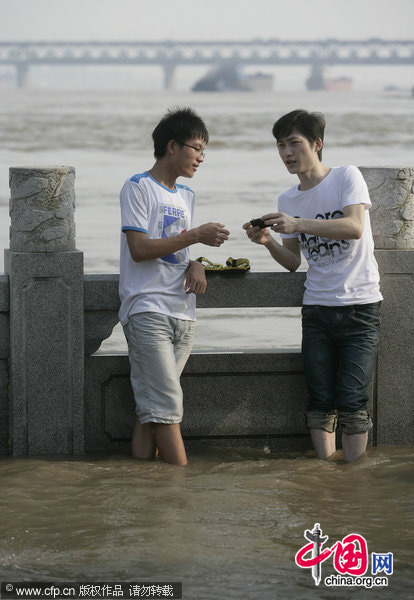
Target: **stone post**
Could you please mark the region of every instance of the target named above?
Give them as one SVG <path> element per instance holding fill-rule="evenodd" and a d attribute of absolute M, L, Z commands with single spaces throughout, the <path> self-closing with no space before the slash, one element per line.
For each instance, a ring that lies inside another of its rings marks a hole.
<path fill-rule="evenodd" d="M 373 442 L 379 445 L 388 444 L 414 445 L 414 404 L 413 400 L 414 378 L 414 238 L 414 168 L 361 168 L 360 169 L 367 183 L 372 203 L 371 220 L 377 260 L 379 265 L 381 280 L 381 289 L 384 299 L 381 310 L 382 317 L 376 383 L 376 438 Z"/>
<path fill-rule="evenodd" d="M 13 455 L 71 453 L 78 454 L 84 452 L 83 397 L 84 374 L 83 331 L 83 253 L 76 251 L 74 217 L 75 198 L 74 187 L 75 170 L 71 167 L 12 167 L 10 171 L 11 198 L 10 203 L 11 228 L 10 233 L 10 250 L 5 250 L 5 269 L 10 278 L 10 450 Z"/>
<path fill-rule="evenodd" d="M 414 168 L 367 168 L 361 167 L 360 169 L 367 183 L 372 203 L 372 208 L 370 212 L 375 248 L 379 249 L 414 250 Z"/>

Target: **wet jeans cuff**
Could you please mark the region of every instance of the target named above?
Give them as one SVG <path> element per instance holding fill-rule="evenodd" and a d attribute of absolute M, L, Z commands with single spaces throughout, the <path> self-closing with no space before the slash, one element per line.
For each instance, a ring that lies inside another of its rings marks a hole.
<path fill-rule="evenodd" d="M 342 428 L 343 432 L 349 435 L 357 434 L 361 434 L 371 430 L 373 426 L 373 423 L 370 415 L 365 409 L 360 411 L 352 412 L 339 411 L 338 420 Z"/>
<path fill-rule="evenodd" d="M 306 426 L 310 429 L 319 429 L 327 431 L 328 433 L 332 433 L 336 430 L 337 420 L 337 415 L 336 410 L 328 413 L 313 411 L 309 411 L 305 414 L 305 418 Z"/>

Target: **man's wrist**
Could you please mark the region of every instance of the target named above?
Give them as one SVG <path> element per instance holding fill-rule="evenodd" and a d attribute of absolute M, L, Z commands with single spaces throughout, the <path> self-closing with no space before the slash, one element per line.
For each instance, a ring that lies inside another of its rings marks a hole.
<path fill-rule="evenodd" d="M 296 227 L 296 231 L 295 229 L 294 233 L 305 233 L 303 230 L 303 219 L 299 217 L 296 217 L 295 219 Z"/>
<path fill-rule="evenodd" d="M 183 249 L 197 243 L 197 235 L 195 234 L 193 228 L 189 230 L 183 231 L 183 232 L 175 237 L 175 238 L 179 244 L 179 249 Z"/>
<path fill-rule="evenodd" d="M 187 268 L 187 272 L 190 268 L 194 267 L 197 268 L 199 267 L 204 270 L 204 267 L 200 261 L 196 260 L 190 259 Z"/>
<path fill-rule="evenodd" d="M 182 234 L 180 235 L 185 235 L 188 240 L 188 245 L 191 245 L 199 242 L 200 241 L 199 237 L 198 228 L 193 228 L 188 230 Z"/>
<path fill-rule="evenodd" d="M 196 261 L 191 261 L 192 263 L 191 267 L 192 266 L 196 267 L 194 268 L 199 268 L 203 270 L 205 270 L 204 265 L 200 262 L 202 261 L 194 260 Z"/>

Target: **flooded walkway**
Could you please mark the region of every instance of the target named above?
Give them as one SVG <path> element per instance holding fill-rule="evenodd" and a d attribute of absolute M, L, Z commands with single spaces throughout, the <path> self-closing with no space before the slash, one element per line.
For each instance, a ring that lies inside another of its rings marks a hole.
<path fill-rule="evenodd" d="M 414 448 L 376 447 L 355 464 L 314 460 L 313 454 L 266 454 L 262 451 L 241 449 L 190 451 L 188 467 L 174 467 L 158 462 L 138 462 L 124 454 L 64 458 L 50 457 L 18 458 L 4 457 L 0 459 L 1 496 L 0 501 L 1 526 L 0 575 L 2 581 L 143 582 L 181 581 L 183 585 L 183 598 L 192 600 L 302 598 L 349 598 L 354 591 L 358 598 L 412 599 L 414 500 Z M 319 522 L 330 546 L 351 533 L 357 533 L 366 539 L 369 553 L 393 553 L 394 573 L 388 577 L 388 586 L 374 590 L 326 587 L 324 578 L 335 573 L 332 557 L 323 563 L 321 584 L 316 588 L 310 569 L 301 569 L 295 565 L 295 553 L 308 542 L 304 537 L 304 529 L 311 529 Z"/>

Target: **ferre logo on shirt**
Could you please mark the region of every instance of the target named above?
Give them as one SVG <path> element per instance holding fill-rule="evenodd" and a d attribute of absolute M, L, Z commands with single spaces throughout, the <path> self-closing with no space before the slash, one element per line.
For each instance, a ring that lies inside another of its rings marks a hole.
<path fill-rule="evenodd" d="M 159 233 L 161 238 L 167 238 L 179 235 L 186 230 L 188 225 L 185 211 L 183 208 L 169 205 L 162 205 L 162 220 L 159 221 Z M 178 264 L 186 260 L 187 251 L 185 249 L 163 257 L 162 260 L 171 264 Z"/>

